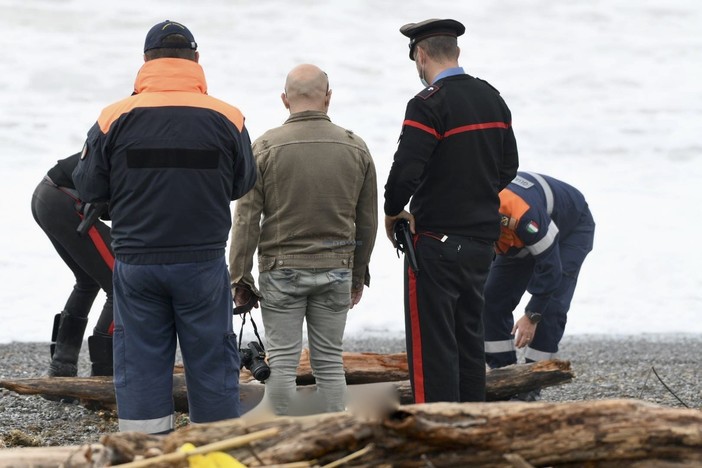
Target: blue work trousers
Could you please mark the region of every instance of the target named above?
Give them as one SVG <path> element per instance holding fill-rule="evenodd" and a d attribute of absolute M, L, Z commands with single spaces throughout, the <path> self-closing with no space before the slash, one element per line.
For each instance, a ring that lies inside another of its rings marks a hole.
<path fill-rule="evenodd" d="M 114 271 L 114 378 L 120 430 L 153 433 L 167 432 L 173 429 L 174 404 L 172 394 L 174 361 L 177 341 L 180 345 L 185 370 L 190 418 L 191 422 L 202 423 L 238 417 L 240 413 L 239 392 L 239 369 L 240 361 L 236 336 L 232 328 L 232 299 L 226 262 L 221 258 L 195 263 L 152 265 L 127 264 L 116 260 Z"/>
<path fill-rule="evenodd" d="M 513 312 L 520 302 L 534 273 L 535 262 L 533 257 L 515 258 L 499 256 L 493 261 L 485 288 L 485 310 L 484 315 L 486 350 L 486 362 L 492 368 L 503 367 L 517 362 L 516 350 L 511 332 L 514 324 Z M 542 315 L 542 319 L 537 325 L 534 338 L 525 351 L 526 361 L 537 361 L 555 358 L 566 326 L 567 316 L 575 290 L 580 269 L 586 257 L 593 247 L 595 225 L 590 212 L 585 211 L 577 228 L 558 240 L 558 246 L 562 268 L 562 275 L 558 286 Z"/>

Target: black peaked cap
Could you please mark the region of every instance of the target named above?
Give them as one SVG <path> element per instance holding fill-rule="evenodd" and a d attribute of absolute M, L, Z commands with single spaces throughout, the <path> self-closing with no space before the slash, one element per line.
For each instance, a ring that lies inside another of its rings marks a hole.
<path fill-rule="evenodd" d="M 406 24 L 400 28 L 400 32 L 404 35 L 410 38 L 409 49 L 409 56 L 410 60 L 414 60 L 413 54 L 416 44 L 420 41 L 429 37 L 443 35 L 458 37 L 465 33 L 465 28 L 463 24 L 453 19 L 429 19 L 418 23 L 410 23 Z"/>

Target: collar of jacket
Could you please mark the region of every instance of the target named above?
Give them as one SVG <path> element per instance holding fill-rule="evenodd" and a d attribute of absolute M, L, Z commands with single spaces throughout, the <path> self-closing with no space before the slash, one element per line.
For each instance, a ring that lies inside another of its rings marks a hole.
<path fill-rule="evenodd" d="M 202 67 L 197 63 L 191 60 L 175 58 L 161 58 L 145 62 L 139 71 L 136 78 L 134 87 L 135 93 L 152 92 L 165 92 L 169 91 L 192 92 L 207 94 L 207 85 Z"/>
<path fill-rule="evenodd" d="M 285 122 L 285 124 L 294 122 L 312 120 L 318 120 L 322 119 L 324 120 L 331 121 L 329 117 L 325 112 L 319 111 L 310 110 L 308 111 L 304 111 L 292 114 L 289 117 Z"/>

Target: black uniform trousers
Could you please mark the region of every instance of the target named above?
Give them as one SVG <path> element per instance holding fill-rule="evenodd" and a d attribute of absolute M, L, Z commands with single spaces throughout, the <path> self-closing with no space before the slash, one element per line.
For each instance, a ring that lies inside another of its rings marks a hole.
<path fill-rule="evenodd" d="M 483 289 L 494 254 L 493 245 L 487 241 L 452 236 L 442 239 L 444 235 L 432 233 L 421 233 L 415 236 L 415 247 L 419 272 L 415 274 L 405 261 L 405 317 L 406 343 L 411 381 L 415 403 L 444 401 L 453 402 L 485 401 L 485 363 L 482 312 L 484 303 Z"/>
<path fill-rule="evenodd" d="M 35 220 L 46 234 L 59 255 L 75 276 L 75 284 L 64 308 L 66 312 L 77 317 L 86 318 L 99 291 L 103 289 L 107 295 L 105 304 L 94 330 L 106 335 L 112 333 L 113 312 L 112 303 L 113 295 L 112 268 L 114 257 L 110 245 L 110 228 L 98 220 L 83 238 L 75 231 L 82 218 L 75 205 L 80 202 L 73 191 L 56 186 L 45 179 L 38 185 L 33 194 L 31 209 Z"/>

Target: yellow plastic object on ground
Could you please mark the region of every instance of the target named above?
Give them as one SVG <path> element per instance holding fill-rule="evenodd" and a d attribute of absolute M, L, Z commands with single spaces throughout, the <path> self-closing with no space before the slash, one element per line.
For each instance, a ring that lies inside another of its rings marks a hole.
<path fill-rule="evenodd" d="M 188 457 L 189 466 L 192 468 L 246 468 L 246 466 L 225 452 L 215 451 L 203 455 L 199 454 L 193 455 Z M 192 443 L 186 443 L 179 448 L 180 452 L 188 453 L 197 449 Z"/>

